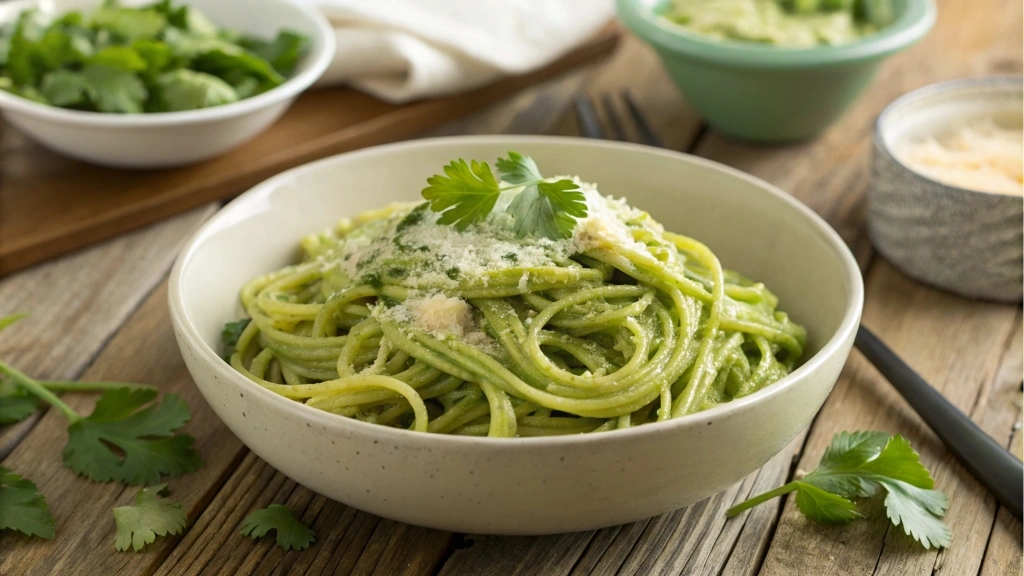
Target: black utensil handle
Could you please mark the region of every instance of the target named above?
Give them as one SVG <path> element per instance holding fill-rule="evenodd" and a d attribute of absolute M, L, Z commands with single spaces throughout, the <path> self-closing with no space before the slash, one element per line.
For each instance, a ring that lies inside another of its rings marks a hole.
<path fill-rule="evenodd" d="M 873 334 L 861 324 L 856 336 L 855 345 L 890 382 L 945 444 L 966 469 L 977 479 L 1018 519 L 1022 519 L 1022 500 L 1024 496 L 1024 466 L 1021 461 L 997 443 L 968 417 L 932 387 Z"/>

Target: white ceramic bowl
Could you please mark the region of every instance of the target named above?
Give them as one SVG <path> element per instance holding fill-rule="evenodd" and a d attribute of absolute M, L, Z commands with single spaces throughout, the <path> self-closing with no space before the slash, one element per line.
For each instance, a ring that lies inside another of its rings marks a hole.
<path fill-rule="evenodd" d="M 202 394 L 231 430 L 260 457 L 301 484 L 338 501 L 381 516 L 418 525 L 461 532 L 499 534 L 545 534 L 590 529 L 633 521 L 683 507 L 724 489 L 763 465 L 807 426 L 826 398 L 847 358 L 860 317 L 864 292 L 858 265 L 839 236 L 813 212 L 769 184 L 719 164 L 678 153 L 636 145 L 569 138 L 488 136 L 429 139 L 371 148 L 322 160 L 282 173 L 240 196 L 215 215 L 192 237 L 179 256 L 170 277 L 169 307 L 181 352 Z M 320 411 L 273 394 L 241 376 L 218 356 L 222 325 L 239 317 L 238 290 L 246 280 L 294 261 L 300 236 L 329 227 L 339 219 L 397 200 L 416 200 L 428 177 L 454 158 L 493 160 L 511 149 L 534 157 L 546 174 L 578 174 L 608 194 L 624 196 L 672 229 L 705 241 L 726 265 L 765 282 L 780 297 L 781 307 L 809 329 L 807 360 L 789 376 L 750 396 L 682 419 L 599 434 L 538 438 L 497 439 L 436 435 L 378 426 Z"/>
<path fill-rule="evenodd" d="M 911 277 L 962 296 L 1006 302 L 1020 302 L 1024 291 L 1024 200 L 1021 196 L 979 192 L 939 182 L 904 165 L 898 158 L 898 151 L 909 141 L 938 136 L 981 119 L 989 119 L 1003 126 L 1020 129 L 1024 122 L 1024 94 L 1021 77 L 1004 76 L 947 81 L 918 89 L 894 101 L 879 116 L 875 127 L 872 184 L 870 191 L 868 223 L 872 242 L 880 253 Z"/>
<path fill-rule="evenodd" d="M 46 106 L 0 90 L 0 107 L 7 121 L 36 141 L 55 151 L 90 163 L 125 168 L 155 168 L 189 164 L 221 154 L 245 142 L 265 129 L 284 113 L 297 96 L 316 81 L 328 66 L 335 52 L 334 32 L 326 19 L 311 3 L 286 0 L 181 0 L 183 4 L 197 7 L 221 27 L 270 39 L 284 28 L 306 34 L 311 40 L 309 51 L 292 76 L 281 85 L 260 95 L 222 106 L 189 111 L 132 115 L 78 111 Z M 0 22 L 12 22 L 23 9 L 39 5 L 44 14 L 60 14 L 70 9 L 87 11 L 100 4 L 100 0 L 56 0 L 51 2 L 21 1 L 0 3 Z M 125 0 L 122 5 L 149 4 L 151 0 Z"/>

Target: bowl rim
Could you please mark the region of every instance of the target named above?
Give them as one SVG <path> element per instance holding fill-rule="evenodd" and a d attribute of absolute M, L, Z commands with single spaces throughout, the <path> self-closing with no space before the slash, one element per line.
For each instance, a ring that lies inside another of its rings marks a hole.
<path fill-rule="evenodd" d="M 139 128 L 209 122 L 242 116 L 273 105 L 294 97 L 309 87 L 321 77 L 333 59 L 336 49 L 334 31 L 327 19 L 312 3 L 283 0 L 257 0 L 264 3 L 274 3 L 300 13 L 313 24 L 316 31 L 312 43 L 313 49 L 306 57 L 309 63 L 296 75 L 286 78 L 282 84 L 261 94 L 224 105 L 185 111 L 126 114 L 86 111 L 63 108 L 40 103 L 0 90 L 0 111 L 25 114 L 40 119 L 85 126 Z M 29 0 L 24 4 L 33 5 L 39 3 L 34 0 Z M 191 4 L 190 0 L 179 0 L 185 5 Z M 18 13 L 12 6 L 12 13 Z"/>
<path fill-rule="evenodd" d="M 176 331 L 198 355 L 194 360 L 207 366 L 218 376 L 245 388 L 247 393 L 256 394 L 296 416 L 326 427 L 402 442 L 439 442 L 465 446 L 498 447 L 561 447 L 598 441 L 621 440 L 670 431 L 733 416 L 769 397 L 789 389 L 842 351 L 844 343 L 851 342 L 858 327 L 864 300 L 864 288 L 860 268 L 851 251 L 836 231 L 811 209 L 773 185 L 737 169 L 706 159 L 675 151 L 632 143 L 560 136 L 482 135 L 427 138 L 371 147 L 332 156 L 289 169 L 258 184 L 230 202 L 199 227 L 181 248 L 170 273 L 168 295 L 171 320 Z M 189 262 L 210 235 L 238 221 L 238 207 L 275 189 L 306 172 L 315 172 L 344 158 L 356 160 L 360 158 L 412 149 L 448 146 L 454 143 L 463 144 L 511 145 L 550 144 L 635 151 L 690 163 L 740 179 L 777 198 L 804 216 L 822 241 L 832 248 L 844 268 L 844 283 L 848 291 L 846 308 L 839 326 L 818 352 L 785 377 L 748 396 L 699 412 L 668 420 L 600 434 L 583 434 L 537 437 L 493 438 L 424 433 L 368 423 L 316 409 L 286 398 L 260 386 L 232 368 L 201 337 L 185 311 L 181 290 L 183 274 Z"/>
<path fill-rule="evenodd" d="M 691 33 L 684 28 L 656 14 L 654 7 L 660 0 L 616 0 L 619 15 L 624 23 L 644 40 L 658 47 L 709 62 L 749 68 L 795 68 L 820 67 L 881 58 L 908 47 L 925 36 L 935 24 L 937 11 L 934 0 L 906 0 L 906 7 L 896 20 L 877 32 L 848 43 L 828 46 L 800 47 L 786 47 L 734 40 L 718 40 Z"/>
<path fill-rule="evenodd" d="M 952 192 L 968 195 L 981 195 L 991 200 L 1002 198 L 1020 201 L 1022 196 L 997 192 L 990 192 L 961 187 L 936 180 L 912 168 L 900 160 L 887 145 L 883 134 L 890 116 L 905 107 L 939 94 L 962 91 L 967 92 L 968 98 L 977 96 L 982 92 L 990 89 L 1003 90 L 1010 92 L 1016 91 L 1024 99 L 1024 76 L 1008 75 L 953 79 L 926 85 L 911 91 L 900 96 L 888 104 L 877 117 L 872 132 L 872 138 L 876 149 L 883 157 L 909 173 L 917 180 L 943 188 L 945 193 Z"/>

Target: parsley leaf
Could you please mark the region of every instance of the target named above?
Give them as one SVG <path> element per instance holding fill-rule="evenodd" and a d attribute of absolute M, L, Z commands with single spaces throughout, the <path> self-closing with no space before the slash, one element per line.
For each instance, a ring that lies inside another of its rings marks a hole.
<path fill-rule="evenodd" d="M 277 530 L 277 544 L 286 550 L 293 549 L 304 550 L 315 540 L 315 533 L 297 520 L 286 506 L 273 504 L 264 509 L 253 512 L 244 519 L 241 529 L 242 534 L 256 539 L 264 536 L 271 530 Z"/>
<path fill-rule="evenodd" d="M 157 396 L 156 390 L 119 388 L 108 391 L 98 400 L 91 415 L 73 422 L 68 429 L 69 440 L 64 450 L 64 463 L 76 472 L 98 482 L 113 481 L 141 485 L 159 481 L 162 475 L 176 476 L 199 469 L 202 464 L 198 454 L 192 446 L 195 438 L 184 434 L 173 435 L 175 431 L 189 421 L 190 415 L 186 402 L 177 395 L 167 393 L 161 403 L 150 404 Z"/>
<path fill-rule="evenodd" d="M 34 535 L 53 540 L 55 531 L 55 522 L 50 512 L 44 496 L 38 492 L 37 486 L 29 480 L 23 478 L 4 467 L 0 467 L 0 530 L 9 529 L 19 531 L 30 536 Z"/>
<path fill-rule="evenodd" d="M 944 548 L 950 545 L 952 536 L 950 530 L 941 520 L 950 505 L 947 495 L 933 489 L 934 481 L 907 440 L 898 435 L 893 436 L 880 432 L 844 432 L 836 435 L 823 456 L 818 468 L 800 479 L 746 501 L 730 509 L 727 514 L 732 516 L 772 498 L 795 491 L 797 506 L 809 519 L 820 521 L 847 521 L 860 517 L 849 498 L 874 496 L 881 486 L 887 493 L 884 502 L 888 518 L 926 548 Z"/>
<path fill-rule="evenodd" d="M 138 490 L 133 505 L 117 507 L 112 510 L 117 527 L 115 547 L 118 551 L 126 551 L 130 547 L 136 552 L 155 541 L 156 537 L 181 533 L 187 523 L 187 517 L 181 503 L 161 497 L 167 494 L 167 484 L 162 484 Z"/>
<path fill-rule="evenodd" d="M 428 187 L 422 191 L 422 196 L 429 201 L 431 210 L 442 213 L 439 220 L 440 224 L 453 224 L 457 229 L 464 230 L 470 225 L 482 222 L 491 212 L 501 192 L 501 189 L 488 164 L 473 160 L 470 164 L 459 158 L 443 168 L 445 176 L 435 175 L 427 179 Z"/>
<path fill-rule="evenodd" d="M 586 216 L 587 208 L 584 195 L 577 185 L 570 180 L 565 179 L 554 182 L 542 182 L 526 187 L 510 204 L 506 210 L 515 218 L 513 228 L 519 237 L 525 236 L 542 237 L 554 240 L 571 237 L 577 220 Z"/>

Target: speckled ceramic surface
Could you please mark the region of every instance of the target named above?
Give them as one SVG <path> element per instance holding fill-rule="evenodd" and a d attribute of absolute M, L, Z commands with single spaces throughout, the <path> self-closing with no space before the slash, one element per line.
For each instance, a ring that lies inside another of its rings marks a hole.
<path fill-rule="evenodd" d="M 946 82 L 915 91 L 895 101 L 881 114 L 876 125 L 872 183 L 869 199 L 869 226 L 872 242 L 881 254 L 910 276 L 937 287 L 968 297 L 1010 302 L 1021 301 L 1024 275 L 1024 198 L 972 191 L 934 181 L 904 166 L 894 156 L 893 151 L 908 140 L 945 132 L 978 118 L 991 117 L 1001 124 L 1020 127 L 1022 119 L 1022 80 L 1019 76 Z"/>
<path fill-rule="evenodd" d="M 751 473 L 784 448 L 813 418 L 834 384 L 851 348 L 863 301 L 862 281 L 856 262 L 839 236 L 813 212 L 768 184 L 725 166 L 674 152 L 628 144 L 564 138 L 494 136 L 420 140 L 344 154 L 285 172 L 245 193 L 208 221 L 184 247 L 170 276 L 170 313 L 180 349 L 200 391 L 221 419 L 254 452 L 295 481 L 329 497 L 380 516 L 419 525 L 462 532 L 500 534 L 540 534 L 584 530 L 628 522 L 674 510 L 714 494 Z M 394 201 L 417 199 L 427 177 L 453 158 L 492 160 L 510 149 L 530 155 L 550 174 L 576 174 L 599 183 L 603 193 L 627 197 L 671 229 L 706 241 L 726 265 L 764 281 L 780 297 L 780 305 L 809 330 L 806 361 L 788 377 L 752 395 L 694 415 L 620 431 L 563 437 L 495 439 L 426 434 L 374 425 L 323 412 L 276 395 L 241 376 L 219 357 L 222 324 L 238 317 L 238 290 L 246 280 L 294 261 L 300 236 L 333 225 L 338 219 Z"/>

